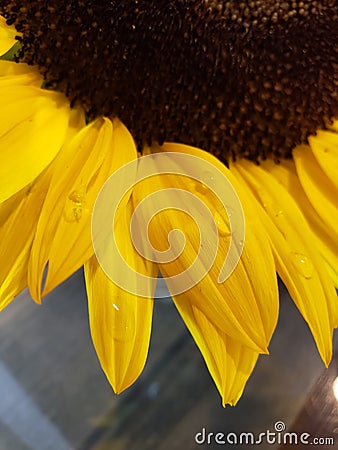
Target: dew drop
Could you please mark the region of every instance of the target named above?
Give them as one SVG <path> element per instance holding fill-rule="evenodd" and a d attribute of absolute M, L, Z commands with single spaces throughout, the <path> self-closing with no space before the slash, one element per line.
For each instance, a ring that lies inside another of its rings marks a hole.
<path fill-rule="evenodd" d="M 267 192 L 264 189 L 260 188 L 257 191 L 258 196 L 263 207 L 268 211 L 271 206 L 271 199 Z"/>
<path fill-rule="evenodd" d="M 230 236 L 231 234 L 230 230 L 227 224 L 218 212 L 217 211 L 214 215 L 214 219 L 219 233 L 221 236 Z"/>
<path fill-rule="evenodd" d="M 68 199 L 74 203 L 81 205 L 84 203 L 85 199 L 85 195 L 81 192 L 77 190 L 75 190 L 70 193 L 72 194 L 69 194 Z"/>
<path fill-rule="evenodd" d="M 79 222 L 83 216 L 83 212 L 88 210 L 85 207 L 85 189 L 78 189 L 80 190 L 75 190 L 71 192 L 68 196 L 64 210 L 64 217 L 66 221 L 70 223 L 75 222 Z"/>
<path fill-rule="evenodd" d="M 300 253 L 295 253 L 293 252 L 292 254 L 297 270 L 304 278 L 309 279 L 313 276 L 314 269 L 313 265 L 309 258 L 305 255 Z"/>
<path fill-rule="evenodd" d="M 119 306 L 114 302 L 111 308 L 110 314 L 107 314 L 107 328 L 110 335 L 116 342 L 125 343 L 132 341 L 134 337 L 135 333 L 135 320 L 133 314 L 127 314 L 123 306 Z"/>
<path fill-rule="evenodd" d="M 67 204 L 66 205 L 63 214 L 65 221 L 69 223 L 78 222 L 81 220 L 83 211 L 81 206 L 74 206 Z"/>

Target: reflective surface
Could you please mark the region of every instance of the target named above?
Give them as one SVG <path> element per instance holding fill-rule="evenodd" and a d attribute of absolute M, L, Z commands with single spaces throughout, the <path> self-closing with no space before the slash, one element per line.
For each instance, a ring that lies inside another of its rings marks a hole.
<path fill-rule="evenodd" d="M 40 307 L 31 301 L 25 292 L 0 314 L 0 450 L 50 450 L 163 449 L 229 448 L 210 439 L 210 446 L 206 442 L 199 444 L 195 441 L 195 433 L 230 433 L 251 432 L 257 434 L 275 430 L 276 422 L 283 422 L 288 431 L 308 432 L 317 437 L 332 436 L 338 432 L 337 400 L 334 394 L 333 384 L 338 375 L 336 358 L 328 371 L 324 369 L 306 325 L 282 287 L 280 320 L 270 348 L 270 355 L 261 358 L 239 404 L 234 408 L 222 408 L 220 398 L 201 356 L 169 298 L 158 300 L 155 305 L 152 341 L 147 365 L 141 377 L 134 386 L 118 397 L 114 394 L 101 370 L 90 339 L 86 301 L 82 273 L 78 273 L 45 299 Z M 262 443 L 259 448 L 279 448 L 278 441 L 274 443 Z M 237 444 L 234 448 L 250 448 L 249 444 Z M 330 444 L 319 448 L 336 448 Z M 204 435 L 198 434 L 200 442 Z"/>

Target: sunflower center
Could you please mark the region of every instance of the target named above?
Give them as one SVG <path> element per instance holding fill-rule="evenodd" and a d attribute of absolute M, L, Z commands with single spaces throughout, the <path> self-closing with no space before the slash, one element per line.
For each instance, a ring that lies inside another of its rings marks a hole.
<path fill-rule="evenodd" d="M 331 119 L 338 116 L 337 86 L 338 82 L 338 5 L 336 0 L 293 0 L 237 1 L 185 0 L 85 1 L 36 0 L 32 1 L 1 1 L 0 12 L 22 34 L 18 60 L 38 66 L 46 79 L 45 87 L 65 92 L 73 105 L 81 104 L 90 119 L 98 115 L 118 116 L 131 131 L 139 147 L 155 142 L 174 141 L 197 146 L 210 151 L 224 161 L 239 155 L 255 160 L 273 155 L 275 159 L 291 156 L 292 147 L 303 142 L 319 128 L 327 126 Z"/>

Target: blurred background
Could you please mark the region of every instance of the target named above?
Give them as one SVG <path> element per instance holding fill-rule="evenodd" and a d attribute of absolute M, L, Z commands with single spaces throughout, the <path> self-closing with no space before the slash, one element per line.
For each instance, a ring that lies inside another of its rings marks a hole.
<path fill-rule="evenodd" d="M 325 370 L 307 327 L 282 285 L 280 319 L 270 347 L 270 356 L 262 356 L 237 407 L 222 407 L 220 398 L 198 350 L 169 298 L 156 300 L 151 345 L 145 370 L 134 386 L 119 396 L 114 394 L 101 369 L 90 338 L 86 297 L 82 272 L 79 272 L 43 300 L 43 306 L 37 306 L 26 291 L 0 314 L 0 450 L 122 450 L 127 449 L 154 450 L 221 448 L 214 442 L 197 443 L 194 437 L 204 429 L 209 433 L 275 432 L 275 423 L 284 422 L 287 431 L 307 432 L 320 438 L 336 437 L 336 445 L 323 441 L 317 448 L 338 448 L 338 380 L 338 360 L 336 355 L 329 369 Z M 281 445 L 276 443 L 258 445 L 262 449 L 277 449 Z M 234 448 L 251 448 L 249 444 L 238 445 Z"/>

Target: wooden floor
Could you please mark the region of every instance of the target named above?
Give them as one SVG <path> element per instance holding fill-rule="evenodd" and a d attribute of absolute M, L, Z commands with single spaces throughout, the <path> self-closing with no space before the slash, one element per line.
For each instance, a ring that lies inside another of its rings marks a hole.
<path fill-rule="evenodd" d="M 337 446 L 322 445 L 317 448 L 338 448 L 338 432 L 337 401 L 333 394 L 332 386 L 338 375 L 336 358 L 328 371 L 324 369 L 306 326 L 282 288 L 280 322 L 270 348 L 270 356 L 262 357 L 237 407 L 222 409 L 220 398 L 195 345 L 170 300 L 166 299 L 156 301 L 152 340 L 148 362 L 141 379 L 120 397 L 114 395 L 99 366 L 89 335 L 86 300 L 83 283 L 82 274 L 78 273 L 44 300 L 43 306 L 36 306 L 26 293 L 14 301 L 0 316 L 0 450 L 125 450 L 160 450 L 210 448 L 251 448 L 250 444 L 236 445 L 196 444 L 195 435 L 203 431 L 217 433 L 253 433 L 274 432 L 276 422 L 283 422 L 288 431 L 305 432 L 317 437 L 336 436 Z M 276 449 L 280 445 L 264 443 L 256 447 L 262 449 Z"/>

